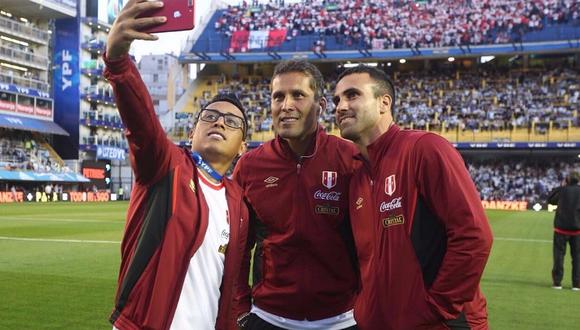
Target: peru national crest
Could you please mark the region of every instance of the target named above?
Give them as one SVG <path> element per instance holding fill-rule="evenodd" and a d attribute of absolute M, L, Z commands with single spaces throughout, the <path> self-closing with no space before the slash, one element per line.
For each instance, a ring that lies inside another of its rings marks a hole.
<path fill-rule="evenodd" d="M 392 196 L 396 189 L 396 183 L 395 176 L 394 174 L 389 176 L 385 179 L 385 193 L 390 196 Z"/>
<path fill-rule="evenodd" d="M 337 172 L 333 171 L 323 171 L 322 174 L 322 182 L 323 186 L 329 189 L 333 188 L 336 185 L 337 181 Z"/>

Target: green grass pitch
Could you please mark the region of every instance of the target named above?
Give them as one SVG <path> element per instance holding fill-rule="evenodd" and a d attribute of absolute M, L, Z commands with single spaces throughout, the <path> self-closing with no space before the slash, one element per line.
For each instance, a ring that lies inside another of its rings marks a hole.
<path fill-rule="evenodd" d="M 0 204 L 0 329 L 111 329 L 107 319 L 112 307 L 119 261 L 121 239 L 127 203 L 110 203 Z M 488 300 L 489 317 L 491 329 L 580 329 L 580 292 L 570 291 L 570 259 L 567 254 L 563 290 L 550 289 L 552 222 L 553 214 L 545 212 L 516 212 L 488 211 L 495 238 L 493 250 L 482 281 L 482 289 Z"/>

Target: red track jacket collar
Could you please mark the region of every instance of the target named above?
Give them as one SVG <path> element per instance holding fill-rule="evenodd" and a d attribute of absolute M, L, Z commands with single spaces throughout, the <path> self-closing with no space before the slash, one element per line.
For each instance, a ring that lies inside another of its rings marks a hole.
<path fill-rule="evenodd" d="M 298 158 L 289 145 L 287 141 L 286 141 L 277 134 L 273 144 L 273 148 L 274 152 L 283 158 L 292 161 L 298 161 L 303 158 L 310 158 L 315 156 L 317 152 L 319 147 L 327 136 L 323 128 L 319 124 L 316 131 L 314 134 L 315 139 L 312 141 L 310 141 L 310 145 L 307 150 L 305 155 Z"/>

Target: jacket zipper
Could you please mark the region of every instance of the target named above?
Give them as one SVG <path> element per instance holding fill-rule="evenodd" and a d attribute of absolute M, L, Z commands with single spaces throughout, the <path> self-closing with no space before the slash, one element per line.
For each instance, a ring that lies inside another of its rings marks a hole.
<path fill-rule="evenodd" d="M 375 222 L 378 227 L 375 231 L 375 237 L 373 241 L 373 245 L 374 251 L 378 257 L 378 260 L 382 260 L 382 245 L 383 239 L 385 234 L 384 229 L 381 224 L 381 214 L 379 213 L 377 217 L 373 216 Z M 370 186 L 371 198 L 371 206 L 377 201 L 377 196 L 380 196 L 380 191 L 376 192 L 374 185 L 375 180 L 374 178 L 374 174 L 370 165 L 368 162 L 365 162 L 365 168 L 367 172 Z M 376 209 L 373 209 L 371 214 L 375 215 L 377 211 Z"/>

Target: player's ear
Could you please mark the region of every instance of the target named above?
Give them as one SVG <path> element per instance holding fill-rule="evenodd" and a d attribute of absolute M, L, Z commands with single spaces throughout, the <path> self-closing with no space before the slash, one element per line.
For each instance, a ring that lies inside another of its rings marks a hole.
<path fill-rule="evenodd" d="M 392 97 L 388 94 L 383 94 L 385 95 L 381 96 L 380 101 L 381 106 L 380 107 L 380 114 L 383 114 L 391 110 L 392 102 Z"/>
<path fill-rule="evenodd" d="M 241 142 L 240 147 L 238 153 L 238 157 L 243 155 L 247 150 L 247 143 L 246 141 L 242 141 L 242 144 Z"/>
<path fill-rule="evenodd" d="M 192 143 L 193 145 L 193 138 L 195 133 L 196 125 L 197 127 L 197 122 L 195 122 L 192 128 L 189 133 L 188 137 L 191 144 Z"/>
<path fill-rule="evenodd" d="M 327 108 L 327 101 L 325 97 L 321 97 L 319 101 L 318 114 L 317 112 L 318 117 L 322 115 L 322 114 Z"/>

